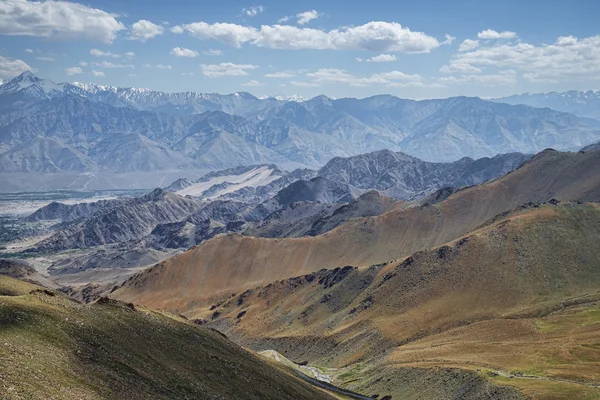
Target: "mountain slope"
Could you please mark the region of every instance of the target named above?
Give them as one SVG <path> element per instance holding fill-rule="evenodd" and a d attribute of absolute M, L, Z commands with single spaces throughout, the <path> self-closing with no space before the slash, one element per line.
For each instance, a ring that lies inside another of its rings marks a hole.
<path fill-rule="evenodd" d="M 190 399 L 238 398 L 259 399 L 325 399 L 331 397 L 296 378 L 276 368 L 231 342 L 218 333 L 195 326 L 188 322 L 106 299 L 91 305 L 83 305 L 48 290 L 8 278 L 0 277 L 0 339 L 3 345 L 0 351 L 3 396 L 8 399 L 26 398 L 35 399 L 57 398 L 114 399 Z"/>
<path fill-rule="evenodd" d="M 173 194 L 156 188 L 154 191 L 138 198 L 127 199 L 112 203 L 107 207 L 102 207 L 88 218 L 76 220 L 54 233 L 48 238 L 38 243 L 29 251 L 33 252 L 44 251 L 56 251 L 97 246 L 114 243 L 118 243 L 140 238 L 148 234 L 159 224 L 178 221 L 186 217 L 200 206 L 200 202 Z"/>
<path fill-rule="evenodd" d="M 517 168 L 532 156 L 517 153 L 503 154 L 491 158 L 483 158 L 476 160 L 466 158 L 450 163 L 435 163 L 427 162 L 400 152 L 395 153 L 388 150 L 377 151 L 346 158 L 335 158 L 330 161 L 317 172 L 319 176 L 338 182 L 345 183 L 361 189 L 375 189 L 398 198 L 409 198 L 422 193 L 426 193 L 447 186 L 456 187 L 481 183 L 487 180 L 501 176 Z"/>
<path fill-rule="evenodd" d="M 353 219 L 320 236 L 294 239 L 265 239 L 232 235 L 213 238 L 197 247 L 164 262 L 133 278 L 115 295 L 122 299 L 180 312 L 192 312 L 211 302 L 216 302 L 234 293 L 276 280 L 313 272 L 323 268 L 333 268 L 348 265 L 360 266 L 376 264 L 408 256 L 421 249 L 435 247 L 464 235 L 495 216 L 530 202 L 543 202 L 551 199 L 591 201 L 600 201 L 600 153 L 564 153 L 548 150 L 539 154 L 516 170 L 499 179 L 456 192 L 440 203 L 389 211 L 379 216 Z"/>
<path fill-rule="evenodd" d="M 393 397 L 422 398 L 411 392 L 418 382 L 404 382 L 402 371 L 411 368 L 454 367 L 473 372 L 489 370 L 492 381 L 517 387 L 536 398 L 549 399 L 594 398 L 600 394 L 599 351 L 594 345 L 600 337 L 600 327 L 597 323 L 600 275 L 600 251 L 594 244 L 600 237 L 600 209 L 596 204 L 554 203 L 534 204 L 514 210 L 457 240 L 434 249 L 418 252 L 403 260 L 364 268 L 347 267 L 312 273 L 249 290 L 203 311 L 205 318 L 239 342 L 258 350 L 274 349 L 295 360 L 307 360 L 314 365 L 337 367 L 348 365 L 368 365 L 350 375 L 351 367 L 340 373 L 352 376 L 346 387 L 368 395 L 392 388 Z M 498 374 L 512 376 L 513 380 L 504 380 Z M 540 383 L 531 388 L 530 380 Z"/>

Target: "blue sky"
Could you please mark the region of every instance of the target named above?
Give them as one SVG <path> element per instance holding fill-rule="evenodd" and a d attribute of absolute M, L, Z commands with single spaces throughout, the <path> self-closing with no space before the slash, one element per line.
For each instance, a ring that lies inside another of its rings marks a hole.
<path fill-rule="evenodd" d="M 89 0 L 84 3 L 53 1 L 1 0 L 0 7 L 0 78 L 6 80 L 26 69 L 56 81 L 78 81 L 126 87 L 132 86 L 167 91 L 233 92 L 248 91 L 257 95 L 295 94 L 362 97 L 384 93 L 416 99 L 462 95 L 491 97 L 528 92 L 600 89 L 600 2 L 591 0 L 567 2 L 562 0 L 496 1 L 311 1 L 171 0 Z"/>

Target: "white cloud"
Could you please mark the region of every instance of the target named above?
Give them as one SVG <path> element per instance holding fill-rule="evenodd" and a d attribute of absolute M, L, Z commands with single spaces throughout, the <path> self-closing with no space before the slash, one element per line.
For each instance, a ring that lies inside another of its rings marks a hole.
<path fill-rule="evenodd" d="M 220 50 L 216 50 L 211 49 L 201 52 L 205 55 L 212 56 L 219 56 L 223 54 L 224 53 Z"/>
<path fill-rule="evenodd" d="M 255 87 L 259 86 L 263 86 L 263 83 L 260 82 L 256 80 L 251 80 L 251 81 L 241 84 L 243 86 Z"/>
<path fill-rule="evenodd" d="M 104 77 L 105 75 L 105 73 L 101 71 L 92 70 L 91 74 L 96 77 Z"/>
<path fill-rule="evenodd" d="M 128 74 L 129 77 L 137 77 L 137 75 L 135 74 Z"/>
<path fill-rule="evenodd" d="M 372 57 L 366 60 L 368 62 L 379 62 L 377 63 L 384 62 L 392 62 L 397 60 L 396 56 L 395 55 L 385 54 L 380 54 L 380 55 Z"/>
<path fill-rule="evenodd" d="M 297 23 L 300 25 L 303 25 L 308 23 L 313 20 L 316 19 L 321 16 L 316 10 L 312 10 L 304 12 L 303 12 L 296 15 L 297 19 Z"/>
<path fill-rule="evenodd" d="M 90 50 L 90 55 L 97 57 L 121 58 L 133 58 L 136 54 L 132 52 L 128 52 L 123 54 L 119 54 L 113 53 L 109 51 L 104 51 L 94 48 Z"/>
<path fill-rule="evenodd" d="M 311 82 L 305 82 L 291 81 L 290 84 L 297 87 L 317 87 L 321 86 L 317 83 Z"/>
<path fill-rule="evenodd" d="M 39 1 L 17 0 L 3 0 L 0 4 L 0 34 L 30 36 L 50 37 L 58 40 L 87 39 L 106 43 L 110 43 L 114 41 L 119 31 L 125 29 L 124 25 L 116 19 L 117 15 L 108 13 L 102 10 L 71 2 L 63 1 Z"/>
<path fill-rule="evenodd" d="M 264 11 L 264 7 L 262 6 L 254 6 L 247 8 L 243 8 L 242 11 L 243 14 L 249 17 L 253 17 Z"/>
<path fill-rule="evenodd" d="M 35 52 L 31 49 L 28 48 L 24 50 L 25 52 L 29 53 L 33 53 Z"/>
<path fill-rule="evenodd" d="M 203 64 L 201 65 L 202 73 L 206 76 L 212 78 L 227 76 L 244 76 L 249 74 L 246 70 L 258 69 L 258 66 L 249 64 L 236 64 L 229 62 L 224 63 L 209 65 Z"/>
<path fill-rule="evenodd" d="M 140 20 L 135 23 L 131 27 L 128 39 L 133 40 L 138 40 L 144 42 L 158 35 L 162 35 L 164 31 L 164 27 L 153 23 L 147 20 Z"/>
<path fill-rule="evenodd" d="M 289 16 L 285 16 L 281 18 L 277 21 L 278 24 L 282 24 L 290 20 L 291 17 Z"/>
<path fill-rule="evenodd" d="M 443 65 L 439 71 L 443 73 L 481 73 L 482 71 L 481 69 L 473 66 L 467 63 L 453 63 L 449 65 Z"/>
<path fill-rule="evenodd" d="M 320 69 L 314 72 L 308 73 L 305 75 L 313 81 L 313 83 L 323 84 L 335 84 L 340 83 L 360 87 L 368 86 L 372 84 L 391 84 L 393 83 L 406 85 L 410 84 L 414 85 L 423 83 L 420 75 L 416 74 L 406 74 L 400 71 L 393 71 L 375 74 L 368 77 L 359 77 L 349 73 L 347 71 L 338 69 Z"/>
<path fill-rule="evenodd" d="M 290 78 L 296 76 L 296 75 L 294 72 L 290 71 L 280 71 L 282 72 L 269 73 L 264 75 L 265 77 L 270 78 Z"/>
<path fill-rule="evenodd" d="M 185 31 L 184 30 L 182 26 L 175 26 L 171 28 L 171 32 L 177 34 L 181 34 Z"/>
<path fill-rule="evenodd" d="M 180 57 L 188 57 L 193 58 L 198 56 L 199 54 L 197 51 L 185 48 L 176 47 L 174 48 L 173 48 L 170 54 L 173 55 Z"/>
<path fill-rule="evenodd" d="M 516 33 L 514 32 L 508 31 L 498 32 L 494 30 L 488 29 L 478 33 L 478 38 L 481 39 L 514 39 L 518 37 Z"/>
<path fill-rule="evenodd" d="M 0 56 L 0 79 L 9 79 L 14 77 L 26 71 L 34 71 L 28 64 L 21 60 L 17 59 L 13 60 Z"/>
<path fill-rule="evenodd" d="M 71 68 L 66 68 L 65 72 L 66 70 L 67 75 L 71 76 L 73 75 L 82 74 L 83 72 L 83 70 L 79 67 L 69 67 Z"/>
<path fill-rule="evenodd" d="M 459 51 L 461 52 L 468 51 L 478 48 L 480 44 L 478 40 L 475 40 L 467 39 L 463 41 L 459 47 Z"/>
<path fill-rule="evenodd" d="M 513 69 L 522 73 L 525 79 L 536 82 L 560 82 L 579 81 L 588 82 L 593 79 L 597 79 L 600 74 L 600 35 L 580 39 L 573 36 L 560 37 L 552 44 L 543 44 L 538 46 L 522 42 L 518 43 L 507 43 L 500 45 L 492 45 L 481 47 L 475 50 L 458 54 L 451 60 L 450 67 L 454 64 L 465 63 L 481 68 L 488 68 Z"/>
<path fill-rule="evenodd" d="M 80 60 L 79 65 L 83 67 L 87 67 L 88 65 L 88 63 L 84 61 L 81 61 Z"/>
<path fill-rule="evenodd" d="M 142 66 L 146 68 L 151 68 L 167 70 L 171 70 L 172 68 L 172 66 L 171 65 L 155 64 L 157 65 L 145 64 Z"/>
<path fill-rule="evenodd" d="M 185 31 L 195 37 L 202 39 L 213 39 L 237 48 L 246 43 L 261 47 L 276 49 L 321 49 L 344 50 L 363 50 L 379 52 L 427 53 L 443 44 L 438 39 L 421 32 L 415 32 L 394 22 L 372 22 L 359 26 L 324 31 L 319 29 L 303 28 L 286 25 L 264 25 L 259 28 L 228 23 L 220 23 L 210 24 L 203 22 L 196 22 L 179 27 L 176 32 Z"/>
<path fill-rule="evenodd" d="M 94 65 L 99 67 L 111 69 L 124 68 L 134 68 L 134 66 L 130 64 L 119 64 L 106 61 L 101 61 L 103 62 L 97 62 L 93 63 Z"/>
<path fill-rule="evenodd" d="M 50 62 L 54 62 L 55 60 L 55 58 L 46 56 L 41 56 L 43 57 L 36 57 L 37 60 Z"/>
<path fill-rule="evenodd" d="M 363 62 L 363 59 L 359 57 L 357 57 L 356 60 L 358 62 Z"/>

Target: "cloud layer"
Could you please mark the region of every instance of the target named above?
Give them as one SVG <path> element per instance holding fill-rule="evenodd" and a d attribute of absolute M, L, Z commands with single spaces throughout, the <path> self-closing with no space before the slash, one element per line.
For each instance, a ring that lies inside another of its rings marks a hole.
<path fill-rule="evenodd" d="M 362 50 L 383 52 L 427 53 L 445 43 L 450 42 L 450 37 L 444 43 L 422 32 L 415 32 L 395 22 L 383 22 L 379 21 L 353 27 L 348 27 L 326 31 L 318 29 L 303 28 L 287 25 L 264 25 L 259 28 L 229 23 L 214 23 L 198 22 L 174 27 L 170 30 L 175 33 L 181 33 L 186 32 L 195 37 L 202 39 L 213 39 L 237 48 L 247 44 L 274 49 Z"/>
<path fill-rule="evenodd" d="M 109 43 L 114 41 L 118 32 L 125 29 L 124 25 L 116 19 L 117 15 L 108 13 L 102 10 L 89 7 L 81 4 L 62 1 L 47 1 L 43 2 L 22 0 L 1 0 L 0 5 L 0 34 L 9 35 L 18 35 L 48 37 L 60 40 L 68 40 L 84 38 L 100 42 Z"/>

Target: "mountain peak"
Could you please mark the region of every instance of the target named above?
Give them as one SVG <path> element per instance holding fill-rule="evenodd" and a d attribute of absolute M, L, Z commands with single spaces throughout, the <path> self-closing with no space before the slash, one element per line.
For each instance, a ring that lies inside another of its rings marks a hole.
<path fill-rule="evenodd" d="M 24 72 L 17 76 L 8 82 L 21 82 L 25 83 L 25 82 L 29 83 L 33 83 L 42 80 L 39 78 L 34 74 L 30 71 L 24 71 Z"/>

